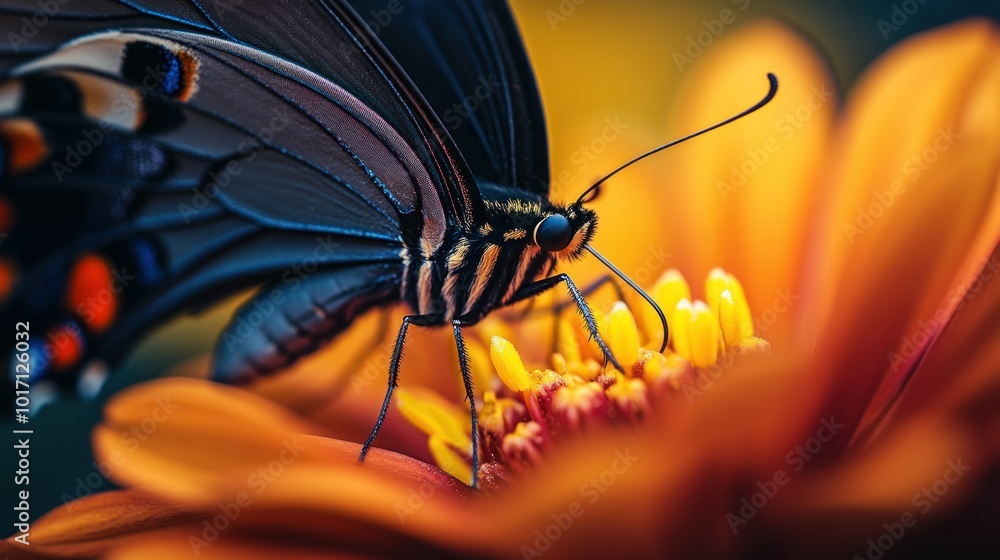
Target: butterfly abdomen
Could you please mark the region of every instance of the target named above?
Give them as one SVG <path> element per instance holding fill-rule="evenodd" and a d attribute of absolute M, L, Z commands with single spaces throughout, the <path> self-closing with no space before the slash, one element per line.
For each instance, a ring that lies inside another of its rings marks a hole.
<path fill-rule="evenodd" d="M 300 358 L 312 352 L 348 327 L 355 318 L 372 307 L 398 300 L 402 269 L 401 263 L 386 262 L 364 265 L 345 266 L 302 275 L 288 275 L 263 287 L 235 314 L 217 342 L 212 372 L 214 379 L 230 383 L 242 383 L 288 366 Z"/>

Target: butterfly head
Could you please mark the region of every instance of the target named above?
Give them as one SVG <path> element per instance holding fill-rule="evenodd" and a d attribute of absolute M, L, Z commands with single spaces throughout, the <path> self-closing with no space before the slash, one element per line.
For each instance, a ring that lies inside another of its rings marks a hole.
<path fill-rule="evenodd" d="M 532 240 L 543 250 L 554 255 L 560 259 L 576 259 L 580 256 L 596 231 L 597 217 L 596 213 L 577 204 L 561 208 L 557 208 L 552 212 L 542 217 L 535 225 L 532 232 Z"/>

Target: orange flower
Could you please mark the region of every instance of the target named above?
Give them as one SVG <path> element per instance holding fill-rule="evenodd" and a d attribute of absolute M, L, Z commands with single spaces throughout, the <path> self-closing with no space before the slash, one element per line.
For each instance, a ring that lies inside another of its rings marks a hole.
<path fill-rule="evenodd" d="M 127 391 L 112 401 L 94 438 L 98 456 L 119 465 L 111 476 L 127 490 L 71 502 L 34 524 L 31 554 L 123 558 L 312 558 L 332 556 L 433 557 L 878 557 L 892 553 L 994 554 L 1000 459 L 1000 281 L 1000 173 L 1000 37 L 994 25 L 971 20 L 915 37 L 889 52 L 862 78 L 839 116 L 833 79 L 804 40 L 774 22 L 749 25 L 721 39 L 685 76 L 670 131 L 687 132 L 751 104 L 767 70 L 783 80 L 778 99 L 755 116 L 672 151 L 655 164 L 677 185 L 656 206 L 632 200 L 626 207 L 659 208 L 665 235 L 653 242 L 687 278 L 708 278 L 704 290 L 692 289 L 673 271 L 651 287 L 673 318 L 672 350 L 657 358 L 658 333 L 640 305 L 600 307 L 611 343 L 632 371 L 606 374 L 568 320 L 558 326 L 561 357 L 551 362 L 551 321 L 543 316 L 509 326 L 492 319 L 481 326 L 473 361 L 480 379 L 485 446 L 494 445 L 495 492 L 476 492 L 426 462 L 378 449 L 361 466 L 355 463 L 358 446 L 325 436 L 346 434 L 333 420 L 354 426 L 348 404 L 316 416 L 323 428 L 247 391 L 190 380 L 161 380 Z M 412 389 L 397 404 L 420 431 L 397 424 L 387 443 L 468 479 L 466 426 L 458 402 Z M 166 398 L 174 408 L 138 446 L 121 435 L 142 424 Z M 628 422 L 590 422 L 584 438 L 545 429 L 594 419 L 600 406 Z M 455 366 L 430 344 L 424 374 L 439 379 Z M 717 368 L 735 348 L 763 349 L 767 344 L 774 354 Z M 607 229 L 597 244 L 634 248 L 634 232 Z M 640 243 L 622 268 L 639 269 L 649 250 Z M 602 205 L 631 186 L 609 188 Z M 8 541 L 6 553 L 23 556 L 26 549 Z"/>

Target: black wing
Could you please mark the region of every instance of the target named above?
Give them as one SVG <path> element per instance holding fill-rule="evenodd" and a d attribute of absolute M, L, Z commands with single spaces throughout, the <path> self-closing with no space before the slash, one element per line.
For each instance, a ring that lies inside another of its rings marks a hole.
<path fill-rule="evenodd" d="M 1 245 L 0 280 L 16 278 L 3 316 L 25 313 L 51 322 L 62 312 L 83 321 L 86 338 L 97 338 L 86 354 L 114 357 L 138 334 L 166 315 L 251 284 L 280 280 L 284 273 L 307 261 L 330 270 L 359 266 L 379 280 L 378 297 L 391 297 L 383 285 L 398 277 L 405 235 L 441 246 L 448 224 L 475 225 L 482 216 L 481 201 L 463 160 L 427 104 L 364 25 L 345 3 L 304 0 L 264 6 L 247 2 L 237 10 L 226 2 L 115 2 L 88 0 L 67 5 L 30 41 L 4 53 L 2 59 L 21 63 L 6 69 L 0 88 L 0 154 L 4 204 L 18 212 L 6 243 Z M 98 308 L 76 306 L 89 281 L 118 273 L 135 279 Z M 15 23 L 38 7 L 18 0 L 0 8 L 0 32 L 18 32 Z M 110 27 L 123 27 L 59 45 L 82 29 L 92 31 Z M 323 245 L 337 248 L 316 254 Z"/>
<path fill-rule="evenodd" d="M 515 21 L 505 0 L 402 0 L 388 4 L 383 0 L 349 0 L 426 97 L 461 150 L 474 175 L 498 185 L 509 186 L 547 196 L 550 184 L 546 126 L 536 81 Z"/>

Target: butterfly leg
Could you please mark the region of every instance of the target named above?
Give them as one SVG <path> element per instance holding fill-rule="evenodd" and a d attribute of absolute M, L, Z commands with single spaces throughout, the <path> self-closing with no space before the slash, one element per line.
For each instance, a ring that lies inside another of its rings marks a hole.
<path fill-rule="evenodd" d="M 520 288 L 508 304 L 512 304 L 539 295 L 561 283 L 565 283 L 570 294 L 584 320 L 590 335 L 596 342 L 610 362 L 620 371 L 626 371 L 613 355 L 598 331 L 596 321 L 583 295 L 579 289 L 567 274 L 563 273 L 539 280 Z"/>
<path fill-rule="evenodd" d="M 467 350 L 460 330 L 464 323 L 456 319 L 453 323 L 453 330 L 458 352 L 461 372 L 466 393 L 466 397 L 469 402 L 471 417 L 472 474 L 471 485 L 474 489 L 478 487 L 479 452 L 478 431 L 478 420 L 472 379 L 469 367 Z"/>
<path fill-rule="evenodd" d="M 362 448 L 359 457 L 359 462 L 363 461 L 381 428 L 387 414 L 393 392 L 397 385 L 398 373 L 408 328 L 412 324 L 419 326 L 423 324 L 423 317 L 418 315 L 410 315 L 404 317 L 397 336 L 389 368 L 388 383 L 387 391 L 375 425 Z"/>
<path fill-rule="evenodd" d="M 608 274 L 600 277 L 580 289 L 581 295 L 585 298 L 590 296 L 604 286 L 610 283 L 620 301 L 625 301 L 624 293 L 620 286 L 615 280 L 613 275 Z M 531 299 L 525 309 L 517 314 L 517 318 L 524 319 L 536 312 L 553 312 L 556 316 L 571 305 L 575 305 L 574 301 L 557 302 L 542 308 L 535 308 L 535 299 Z"/>
<path fill-rule="evenodd" d="M 615 281 L 615 277 L 611 275 L 603 275 L 590 283 L 590 284 L 580 289 L 581 295 L 585 298 L 590 296 L 606 285 L 610 283 L 616 294 L 619 301 L 625 301 L 625 296 L 619 284 Z M 575 303 L 574 301 L 565 301 L 554 304 L 551 308 L 553 315 L 553 352 L 558 352 L 559 336 L 559 318 L 564 310 Z"/>

